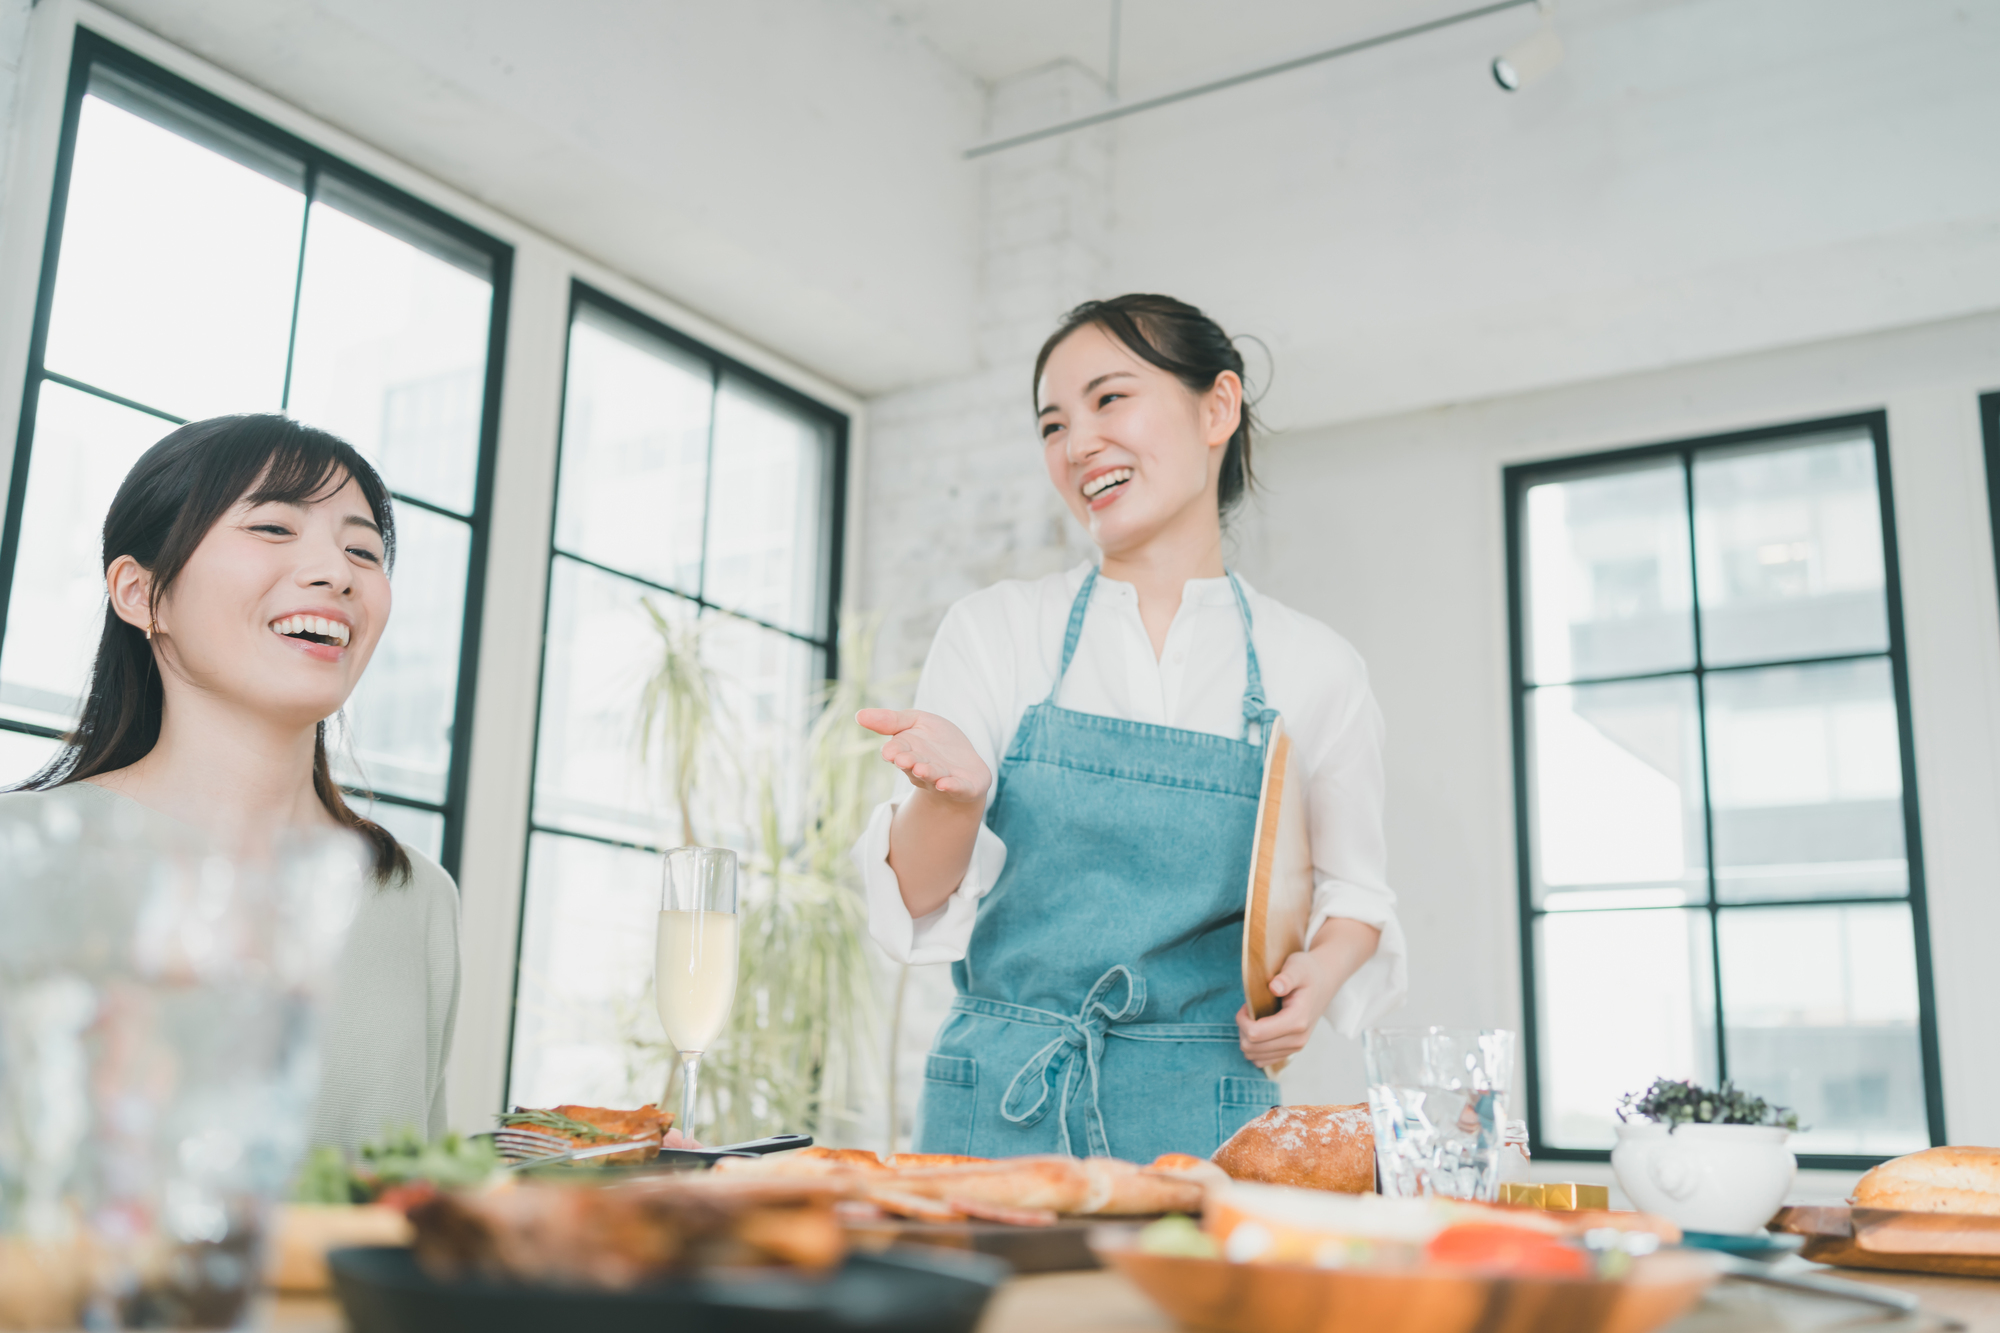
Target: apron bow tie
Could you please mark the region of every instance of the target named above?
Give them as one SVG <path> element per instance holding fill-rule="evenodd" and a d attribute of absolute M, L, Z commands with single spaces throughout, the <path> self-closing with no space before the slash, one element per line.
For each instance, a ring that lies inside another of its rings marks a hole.
<path fill-rule="evenodd" d="M 1017 1071 L 1001 1101 L 1000 1112 L 1007 1121 L 1023 1125 L 1037 1124 L 1059 1101 L 1062 1150 L 1073 1155 L 1066 1118 L 1079 1084 L 1073 1066 L 1074 1053 L 1081 1051 L 1089 1085 L 1089 1105 L 1086 1119 L 1089 1156 L 1109 1156 L 1108 1140 L 1098 1102 L 1100 1060 L 1108 1030 L 1113 1024 L 1135 1020 L 1143 1010 L 1147 999 L 1144 979 L 1122 963 L 1107 970 L 1094 984 L 1074 1018 L 1054 1015 L 1063 1025 L 1063 1032 L 1044 1046 Z M 1122 982 L 1124 999 L 1115 1008 L 1108 997 Z M 1058 1093 L 1052 1085 L 1059 1076 L 1062 1084 Z M 1031 1092 L 1034 1100 L 1023 1106 Z"/>

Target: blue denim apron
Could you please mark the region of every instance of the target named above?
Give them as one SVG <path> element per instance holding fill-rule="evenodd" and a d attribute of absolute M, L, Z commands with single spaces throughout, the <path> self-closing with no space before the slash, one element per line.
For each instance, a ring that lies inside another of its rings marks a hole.
<path fill-rule="evenodd" d="M 1055 1152 L 1148 1161 L 1166 1151 L 1208 1156 L 1242 1124 L 1279 1102 L 1278 1087 L 1241 1054 L 1234 1017 L 1242 1002 L 1241 955 L 1245 892 L 1267 740 L 1275 712 L 1265 705 L 1247 600 L 1231 574 L 1248 646 L 1243 740 L 1077 712 L 1057 704 L 1098 573 L 1092 569 L 1072 604 L 1057 677 L 1047 699 L 1025 712 L 1002 763 L 987 823 L 1007 846 L 1006 868 L 980 904 L 966 957 L 952 968 L 958 994 L 928 1060 L 917 1134 L 918 1151 L 994 1157 Z"/>

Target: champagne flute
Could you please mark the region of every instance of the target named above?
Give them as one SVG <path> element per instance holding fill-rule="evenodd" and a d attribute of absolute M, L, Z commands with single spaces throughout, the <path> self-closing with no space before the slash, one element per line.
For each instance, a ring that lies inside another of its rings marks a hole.
<path fill-rule="evenodd" d="M 683 1081 L 679 1128 L 683 1134 L 692 1134 L 699 1061 L 723 1027 L 732 1005 L 737 981 L 738 955 L 735 852 L 727 849 L 687 846 L 664 853 L 662 892 L 656 938 L 656 1002 L 665 1032 L 681 1056 Z"/>

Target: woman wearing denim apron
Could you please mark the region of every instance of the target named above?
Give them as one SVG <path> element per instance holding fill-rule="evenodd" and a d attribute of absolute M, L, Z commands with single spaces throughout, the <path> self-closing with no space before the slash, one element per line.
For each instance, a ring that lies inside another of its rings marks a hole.
<path fill-rule="evenodd" d="M 1251 425 L 1238 351 L 1212 319 L 1170 297 L 1130 296 L 1079 306 L 1044 345 L 1034 373 L 1035 406 L 1049 478 L 1101 553 L 1064 574 L 998 584 L 954 604 L 937 633 L 912 711 L 864 710 L 859 721 L 889 738 L 882 750 L 911 786 L 878 811 L 854 852 L 867 884 L 872 930 L 893 955 L 917 963 L 950 961 L 957 994 L 927 1062 L 916 1136 L 918 1151 L 996 1156 L 1056 1152 L 1147 1161 L 1163 1152 L 1206 1154 L 1281 1098 L 1267 1068 L 1298 1053 L 1322 1015 L 1350 1038 L 1398 1001 L 1405 986 L 1404 945 L 1383 871 L 1381 722 L 1358 655 L 1328 628 L 1257 593 L 1223 565 L 1222 517 L 1247 490 Z M 1257 1020 L 1245 1008 L 1240 969 L 1244 900 L 1266 741 L 1279 714 L 1304 763 L 1316 885 L 1307 949 L 1288 958 L 1272 984 L 1282 1010 Z"/>

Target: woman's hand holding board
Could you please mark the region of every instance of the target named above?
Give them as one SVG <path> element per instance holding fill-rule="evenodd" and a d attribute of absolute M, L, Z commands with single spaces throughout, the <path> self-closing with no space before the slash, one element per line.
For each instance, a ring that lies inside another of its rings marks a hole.
<path fill-rule="evenodd" d="M 1316 934 L 1312 948 L 1291 954 L 1269 986 L 1282 1003 L 1278 1013 L 1256 1019 L 1246 1002 L 1236 1016 L 1243 1056 L 1265 1070 L 1303 1050 L 1314 1025 L 1324 1013 L 1341 987 L 1373 954 L 1381 936 L 1378 929 L 1355 920 L 1335 917 L 1327 919 Z"/>
<path fill-rule="evenodd" d="M 860 726 L 888 737 L 881 756 L 909 777 L 916 791 L 898 807 L 890 833 L 889 866 L 895 872 L 903 901 L 914 919 L 936 912 L 962 882 L 971 859 L 992 778 L 990 769 L 963 732 L 944 717 L 916 710 L 863 709 L 855 717 Z"/>

